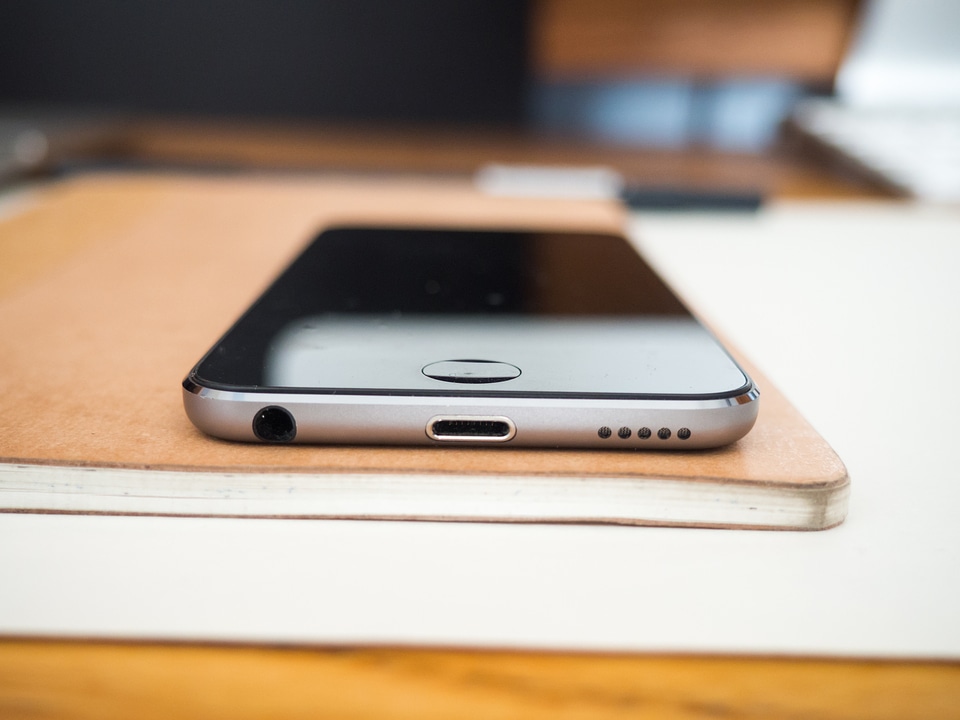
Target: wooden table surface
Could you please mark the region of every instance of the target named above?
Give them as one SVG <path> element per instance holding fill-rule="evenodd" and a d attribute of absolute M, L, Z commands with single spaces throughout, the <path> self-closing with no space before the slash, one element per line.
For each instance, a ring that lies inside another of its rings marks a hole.
<path fill-rule="evenodd" d="M 203 717 L 340 718 L 622 718 L 786 718 L 824 719 L 960 718 L 960 666 L 936 663 L 756 658 L 570 654 L 386 648 L 290 648 L 22 640 L 0 641 L 0 717 L 7 718 L 199 718 Z"/>
<path fill-rule="evenodd" d="M 482 651 L 459 649 L 305 647 L 301 648 L 6 638 L 0 640 L 0 718 L 45 718 L 346 717 L 355 718 L 512 717 L 791 718 L 960 718 L 960 663 L 774 658 Z M 306 170 L 325 170 L 465 172 L 486 161 L 610 164 L 637 181 L 680 186 L 758 189 L 772 197 L 876 197 L 877 190 L 782 152 L 769 157 L 731 156 L 697 150 L 678 154 L 578 147 L 550 141 L 529 142 L 490 135 L 421 134 L 396 131 L 389 134 L 295 128 L 212 127 L 204 124 L 152 125 L 142 123 L 130 129 L 112 149 L 111 160 Z"/>

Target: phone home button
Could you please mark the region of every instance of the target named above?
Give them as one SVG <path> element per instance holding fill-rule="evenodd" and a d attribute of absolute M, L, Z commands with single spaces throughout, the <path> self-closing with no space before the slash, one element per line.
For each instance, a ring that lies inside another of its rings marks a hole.
<path fill-rule="evenodd" d="M 522 374 L 520 369 L 513 365 L 506 363 L 484 360 L 448 360 L 433 363 L 422 367 L 422 373 L 426 376 L 439 381 L 471 384 L 497 383 L 514 379 Z"/>

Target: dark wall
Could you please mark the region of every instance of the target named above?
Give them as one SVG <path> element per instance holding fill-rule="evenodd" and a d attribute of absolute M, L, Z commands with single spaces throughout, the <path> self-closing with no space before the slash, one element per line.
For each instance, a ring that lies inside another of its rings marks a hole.
<path fill-rule="evenodd" d="M 526 67 L 526 4 L 518 0 L 4 0 L 0 5 L 0 102 L 66 104 L 161 113 L 508 124 L 519 122 L 523 117 Z"/>

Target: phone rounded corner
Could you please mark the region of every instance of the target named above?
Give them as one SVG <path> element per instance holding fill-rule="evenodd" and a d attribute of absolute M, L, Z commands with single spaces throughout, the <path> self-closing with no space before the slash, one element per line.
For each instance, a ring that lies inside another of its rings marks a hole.
<path fill-rule="evenodd" d="M 760 390 L 756 383 L 751 379 L 747 390 L 735 398 L 737 404 L 738 410 L 741 414 L 741 420 L 738 426 L 738 432 L 732 442 L 736 442 L 747 436 L 755 427 L 759 418 L 760 406 Z"/>
<path fill-rule="evenodd" d="M 206 435 L 217 438 L 226 439 L 247 439 L 228 436 L 223 431 L 223 423 L 217 419 L 221 404 L 215 397 L 211 397 L 212 389 L 203 386 L 192 370 L 184 379 L 181 384 L 181 393 L 183 408 L 190 422 L 199 430 Z"/>
<path fill-rule="evenodd" d="M 181 384 L 182 390 L 185 396 L 188 395 L 198 395 L 203 389 L 203 387 L 196 378 L 195 370 L 191 370 L 184 378 Z"/>

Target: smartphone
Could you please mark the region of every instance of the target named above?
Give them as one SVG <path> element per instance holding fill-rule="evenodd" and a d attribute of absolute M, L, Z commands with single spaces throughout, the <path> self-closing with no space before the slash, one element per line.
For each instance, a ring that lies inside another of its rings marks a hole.
<path fill-rule="evenodd" d="M 526 446 L 670 450 L 718 447 L 735 441 L 751 430 L 757 416 L 759 392 L 755 384 L 646 263 L 626 238 L 616 235 L 575 232 L 363 227 L 338 227 L 321 232 L 194 367 L 183 382 L 183 400 L 188 417 L 204 433 L 229 440 L 276 443 Z"/>

